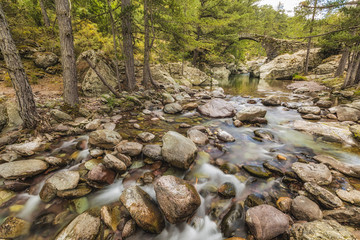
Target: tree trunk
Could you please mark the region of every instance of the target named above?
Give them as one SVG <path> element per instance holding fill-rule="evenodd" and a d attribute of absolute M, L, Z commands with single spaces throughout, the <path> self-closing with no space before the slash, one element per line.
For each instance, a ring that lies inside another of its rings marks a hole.
<path fill-rule="evenodd" d="M 356 58 L 354 60 L 354 66 L 351 72 L 350 77 L 350 86 L 354 85 L 356 80 L 356 78 L 360 64 L 360 54 L 358 51 Z"/>
<path fill-rule="evenodd" d="M 150 66 L 150 50 L 151 52 L 150 45 L 150 32 L 149 19 L 148 0 L 144 0 L 144 28 L 145 32 L 144 47 L 144 53 L 143 72 L 143 79 L 142 83 L 145 88 L 151 87 L 150 86 L 151 75 Z"/>
<path fill-rule="evenodd" d="M 347 61 L 348 61 L 348 57 L 350 53 L 349 49 L 347 48 L 343 51 L 341 59 L 339 63 L 339 65 L 335 74 L 334 77 L 338 77 L 342 75 L 345 69 Z"/>
<path fill-rule="evenodd" d="M 312 38 L 309 38 L 308 41 L 307 48 L 307 52 L 306 56 L 305 65 L 304 74 L 307 75 L 308 75 L 309 65 L 309 59 L 310 55 L 311 45 Z M 317 7 L 317 0 L 315 0 L 314 5 L 314 7 L 312 15 L 311 23 L 310 28 L 310 32 L 309 30 L 310 35 L 312 34 L 313 30 L 313 25 L 315 18 Z"/>
<path fill-rule="evenodd" d="M 352 55 L 351 60 L 349 62 L 348 70 L 345 78 L 344 83 L 342 87 L 343 89 L 351 85 L 351 78 L 352 74 L 351 74 L 355 67 L 357 56 L 358 54 L 354 52 Z"/>
<path fill-rule="evenodd" d="M 122 23 L 123 45 L 123 49 L 125 61 L 125 67 L 127 82 L 126 81 L 127 89 L 132 92 L 135 88 L 136 83 L 135 76 L 134 58 L 133 49 L 132 25 L 132 17 L 131 0 L 121 0 L 122 14 Z"/>
<path fill-rule="evenodd" d="M 44 2 L 44 0 L 39 0 L 40 5 L 42 14 L 43 16 L 44 25 L 47 27 L 50 27 L 50 21 L 48 16 L 46 10 Z"/>
<path fill-rule="evenodd" d="M 11 36 L 4 12 L 3 13 L 1 2 L 0 5 L 0 48 L 5 60 L 7 67 L 17 98 L 20 110 L 20 115 L 24 123 L 24 127 L 29 128 L 35 128 L 37 124 L 38 116 L 32 90 L 30 85 L 22 63 L 14 42 Z"/>
<path fill-rule="evenodd" d="M 63 72 L 64 94 L 64 100 L 66 104 L 72 107 L 76 107 L 79 103 L 78 91 L 77 87 L 76 66 L 76 62 L 75 58 L 73 37 L 71 21 L 69 1 L 67 0 L 55 0 L 57 18 L 58 20 L 60 39 L 61 50 L 62 64 Z"/>
<path fill-rule="evenodd" d="M 108 7 L 109 9 L 109 13 L 112 30 L 113 40 L 114 52 L 115 60 L 115 64 L 116 76 L 118 85 L 118 89 L 121 90 L 121 82 L 118 59 L 117 54 L 118 54 L 117 47 L 117 42 L 116 38 L 117 34 L 117 30 L 115 25 L 114 16 L 113 18 L 112 8 L 110 2 L 110 0 L 107 0 Z"/>

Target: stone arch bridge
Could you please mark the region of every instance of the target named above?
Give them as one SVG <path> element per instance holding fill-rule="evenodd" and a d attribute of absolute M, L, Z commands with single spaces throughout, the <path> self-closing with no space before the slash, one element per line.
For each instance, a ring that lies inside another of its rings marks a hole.
<path fill-rule="evenodd" d="M 252 40 L 261 43 L 262 47 L 265 49 L 268 58 L 267 61 L 271 61 L 272 60 L 278 56 L 287 53 L 293 53 L 303 49 L 307 49 L 307 43 L 292 40 L 278 39 L 271 37 L 263 35 L 254 34 L 246 33 L 240 33 L 239 36 L 239 40 Z"/>

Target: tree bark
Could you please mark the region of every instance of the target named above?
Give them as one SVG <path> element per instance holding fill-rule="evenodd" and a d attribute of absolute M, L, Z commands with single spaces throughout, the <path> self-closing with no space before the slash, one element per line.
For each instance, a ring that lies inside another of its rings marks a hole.
<path fill-rule="evenodd" d="M 305 65 L 304 74 L 307 75 L 308 75 L 309 65 L 309 59 L 310 55 L 311 45 L 312 38 L 310 38 L 308 39 L 307 52 L 306 56 Z M 315 0 L 314 5 L 314 7 L 312 15 L 311 23 L 310 28 L 310 32 L 309 30 L 310 35 L 312 34 L 313 30 L 313 25 L 315 18 L 317 7 L 317 0 Z"/>
<path fill-rule="evenodd" d="M 41 10 L 43 17 L 44 24 L 46 27 L 50 27 L 50 22 L 49 18 L 47 14 L 45 5 L 44 0 L 39 0 Z"/>
<path fill-rule="evenodd" d="M 11 36 L 4 12 L 3 13 L 1 2 L 0 5 L 0 48 L 5 60 L 7 67 L 16 95 L 20 110 L 20 115 L 24 123 L 24 127 L 32 129 L 36 127 L 38 119 L 35 102 L 31 87 L 30 85 L 22 63 L 14 42 Z"/>
<path fill-rule="evenodd" d="M 357 60 L 359 57 L 359 56 L 358 52 L 354 52 L 352 55 L 351 60 L 350 60 L 348 69 L 344 83 L 342 87 L 343 89 L 352 85 L 352 79 L 353 73 L 355 70 L 357 62 Z"/>
<path fill-rule="evenodd" d="M 61 50 L 62 64 L 63 71 L 64 93 L 64 100 L 66 104 L 72 107 L 76 107 L 79 103 L 78 91 L 77 87 L 76 68 L 76 63 L 74 49 L 74 45 L 72 29 L 71 21 L 69 0 L 55 0 L 57 18 L 58 20 L 60 39 Z"/>
<path fill-rule="evenodd" d="M 113 41 L 114 50 L 115 64 L 116 76 L 118 85 L 118 89 L 121 90 L 121 81 L 119 67 L 118 63 L 119 65 L 117 54 L 118 54 L 117 47 L 117 42 L 116 38 L 117 34 L 117 29 L 115 25 L 114 16 L 113 18 L 112 8 L 110 2 L 110 0 L 107 0 L 107 4 L 109 9 L 109 15 L 112 29 Z"/>
<path fill-rule="evenodd" d="M 127 89 L 127 90 L 132 91 L 135 89 L 136 82 L 135 77 L 135 69 L 133 48 L 132 25 L 132 17 L 131 0 L 121 0 L 122 14 L 122 23 L 123 45 L 123 49 L 125 61 L 125 67 L 127 82 L 126 81 Z"/>
<path fill-rule="evenodd" d="M 338 77 L 342 75 L 345 69 L 346 66 L 346 62 L 347 63 L 350 52 L 348 48 L 347 48 L 343 51 L 341 59 L 339 63 L 339 65 L 335 74 L 334 77 Z"/>

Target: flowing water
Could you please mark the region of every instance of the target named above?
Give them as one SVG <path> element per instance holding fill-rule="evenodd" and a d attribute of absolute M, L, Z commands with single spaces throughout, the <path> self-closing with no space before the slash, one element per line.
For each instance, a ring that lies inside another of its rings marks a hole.
<path fill-rule="evenodd" d="M 281 196 L 292 196 L 292 191 L 281 181 L 283 176 L 276 176 L 266 179 L 252 177 L 243 170 L 237 176 L 225 173 L 210 163 L 211 159 L 220 158 L 240 166 L 245 164 L 262 167 L 263 162 L 268 162 L 284 171 L 290 169 L 292 163 L 300 157 L 306 159 L 317 154 L 326 154 L 334 156 L 342 161 L 353 164 L 360 164 L 359 154 L 354 149 L 344 149 L 342 145 L 323 142 L 306 134 L 292 130 L 292 121 L 302 119 L 295 109 L 284 111 L 284 107 L 266 107 L 268 124 L 260 127 L 246 126 L 238 128 L 234 127 L 231 119 L 211 119 L 200 117 L 195 111 L 179 116 L 170 115 L 166 117 L 175 121 L 157 123 L 146 126 L 146 130 L 155 133 L 159 142 L 161 135 L 169 130 L 178 130 L 178 124 L 184 122 L 205 125 L 212 129 L 220 128 L 230 133 L 236 138 L 236 142 L 223 144 L 222 149 L 209 145 L 203 147 L 198 155 L 197 164 L 187 173 L 171 168 L 165 174 L 176 175 L 192 182 L 201 194 L 202 203 L 192 220 L 190 224 L 167 225 L 164 231 L 158 235 L 152 235 L 139 230 L 130 239 L 180 240 L 184 239 L 199 240 L 219 240 L 224 238 L 220 231 L 220 225 L 219 216 L 223 216 L 235 201 L 244 201 L 249 194 L 254 194 L 263 199 L 275 199 Z M 76 215 L 90 208 L 98 208 L 104 205 L 117 202 L 124 188 L 137 184 L 137 178 L 144 173 L 152 170 L 151 165 L 143 164 L 143 159 L 139 157 L 127 176 L 120 177 L 114 183 L 87 196 L 77 200 L 57 200 L 53 205 L 42 203 L 38 194 L 44 182 L 52 173 L 36 182 L 31 191 L 17 195 L 6 208 L 3 208 L 0 212 L 2 219 L 11 214 L 35 223 L 31 233 L 28 239 L 52 239 L 55 233 Z M 225 93 L 230 95 L 229 99 L 239 109 L 249 104 L 247 100 L 251 99 L 256 101 L 255 105 L 261 105 L 259 98 L 269 95 L 277 95 L 289 102 L 301 102 L 305 97 L 291 94 L 285 87 L 290 83 L 286 81 L 267 81 L 256 79 L 252 79 L 247 75 L 236 75 L 220 85 L 225 89 Z M 226 182 L 234 183 L 236 190 L 236 199 L 223 200 L 215 194 L 209 194 L 209 189 L 217 187 Z M 70 158 L 76 150 L 75 146 L 81 141 L 88 141 L 86 136 L 71 139 L 61 144 L 47 155 L 67 154 Z M 64 212 L 71 216 L 63 223 L 54 227 L 46 224 L 41 220 L 45 216 L 58 214 Z M 77 152 L 74 163 L 71 169 L 81 168 L 81 163 L 89 159 L 89 152 L 86 146 L 83 151 Z M 261 141 L 255 137 L 253 132 L 258 129 L 265 129 L 274 135 L 274 141 Z M 132 136 L 138 134 L 137 130 L 132 130 L 121 124 L 119 130 L 123 135 Z M 243 222 L 240 222 L 235 236 L 246 237 L 246 229 Z M 155 199 L 155 193 L 152 185 L 146 185 L 141 187 Z M 287 157 L 286 161 L 277 160 L 278 153 Z M 184 134 L 187 130 L 181 130 Z"/>

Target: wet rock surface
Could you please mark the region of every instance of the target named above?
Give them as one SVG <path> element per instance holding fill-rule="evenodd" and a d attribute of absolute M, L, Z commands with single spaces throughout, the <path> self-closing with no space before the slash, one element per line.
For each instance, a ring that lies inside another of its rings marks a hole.
<path fill-rule="evenodd" d="M 284 233 L 288 230 L 289 226 L 289 217 L 280 211 L 273 207 L 269 205 L 261 205 L 249 209 L 246 213 L 246 222 L 250 229 L 250 230 L 254 235 L 256 239 L 263 240 L 269 240 L 278 236 Z"/>
<path fill-rule="evenodd" d="M 308 198 L 304 196 L 299 196 L 294 199 L 293 200 L 291 206 L 291 211 L 294 217 L 299 220 L 309 221 L 320 220 L 322 219 L 323 215 L 321 210 L 317 204 Z"/>
<path fill-rule="evenodd" d="M 332 176 L 330 171 L 327 166 L 323 164 L 319 164 L 311 163 L 308 164 L 297 162 L 292 165 L 292 168 L 299 177 L 305 182 L 314 182 L 319 185 L 327 185 L 331 183 L 332 181 Z"/>
<path fill-rule="evenodd" d="M 216 98 L 203 105 L 198 107 L 199 112 L 204 115 L 207 116 L 215 118 L 220 118 L 230 117 L 234 116 L 234 113 L 235 109 L 232 104 L 222 99 Z"/>
<path fill-rule="evenodd" d="M 0 165 L 0 176 L 1 176 L 6 179 L 15 179 L 25 177 L 30 177 L 38 174 L 43 172 L 48 168 L 48 164 L 45 162 L 40 160 L 30 159 L 28 160 L 23 160 L 6 163 Z"/>
<path fill-rule="evenodd" d="M 154 189 L 156 193 L 156 198 L 162 211 L 169 222 L 174 224 L 175 223 L 183 222 L 192 215 L 193 215 L 201 203 L 200 197 L 193 185 L 190 184 L 181 179 L 174 176 L 163 176 L 157 180 L 154 184 Z"/>
<path fill-rule="evenodd" d="M 125 189 L 121 195 L 120 200 L 129 212 L 139 227 L 148 232 L 153 233 L 160 233 L 164 229 L 165 225 L 164 217 L 161 212 L 153 201 L 150 196 L 139 187 L 135 186 Z"/>

